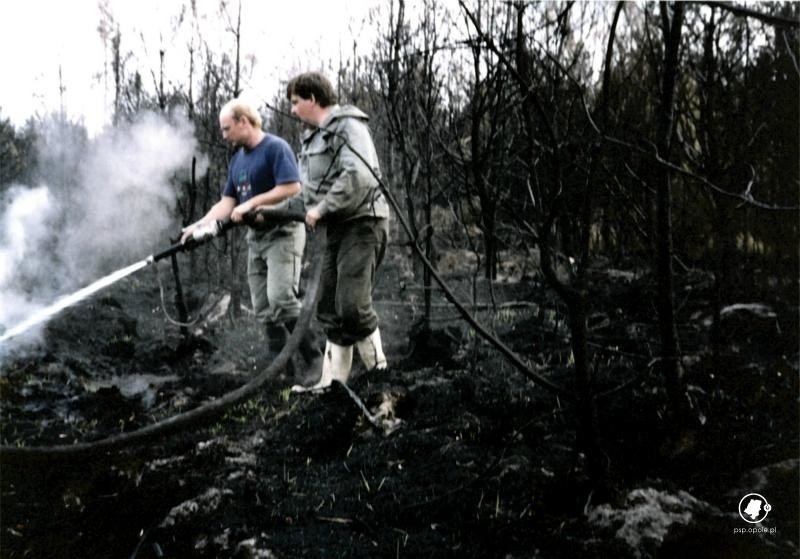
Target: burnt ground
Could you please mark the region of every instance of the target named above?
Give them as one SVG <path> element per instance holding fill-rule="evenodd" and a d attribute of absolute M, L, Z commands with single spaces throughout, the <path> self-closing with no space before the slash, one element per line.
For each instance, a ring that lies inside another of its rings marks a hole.
<path fill-rule="evenodd" d="M 603 491 L 587 477 L 585 457 L 576 446 L 575 408 L 528 381 L 464 326 L 453 310 L 437 298 L 432 332 L 419 329 L 421 294 L 395 273 L 382 280 L 376 297 L 391 369 L 367 375 L 358 369 L 349 386 L 373 414 L 385 413 L 382 424 L 372 425 L 353 397 L 339 386 L 318 395 L 290 395 L 291 378 L 275 378 L 256 399 L 231 409 L 223 418 L 149 445 L 89 459 L 63 460 L 51 465 L 3 465 L 0 475 L 0 554 L 3 558 L 386 557 L 790 557 L 798 554 L 798 369 L 796 285 L 776 284 L 741 301 L 766 303 L 774 315 L 747 306 L 726 316 L 724 340 L 717 356 L 710 351 L 710 279 L 699 271 L 679 278 L 679 316 L 687 379 L 697 421 L 684 427 L 670 420 L 663 385 L 650 358 L 658 351 L 651 276 L 597 271 L 590 319 L 593 367 L 597 375 L 599 433 L 609 475 Z M 8 356 L 0 364 L 3 445 L 41 445 L 88 441 L 151 424 L 239 387 L 258 372 L 259 335 L 248 316 L 195 326 L 188 337 L 164 320 L 153 276 L 143 273 L 125 280 L 50 322 L 40 347 Z M 535 278 L 494 286 L 497 309 L 480 307 L 478 315 L 537 371 L 568 387 L 572 381 L 564 309 Z M 749 527 L 736 512 L 742 496 L 759 492 L 773 505 L 762 534 L 733 534 Z M 470 294 L 469 278 L 452 278 L 466 300 Z M 485 284 L 478 300 L 489 301 Z"/>

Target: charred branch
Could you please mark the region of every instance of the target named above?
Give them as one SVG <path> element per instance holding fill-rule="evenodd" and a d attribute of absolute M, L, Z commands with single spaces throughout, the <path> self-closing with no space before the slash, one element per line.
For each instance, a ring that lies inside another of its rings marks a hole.
<path fill-rule="evenodd" d="M 737 5 L 732 2 L 708 1 L 701 3 L 709 6 L 719 8 L 735 15 L 755 19 L 762 22 L 776 27 L 796 29 L 800 26 L 800 22 L 796 19 L 791 19 L 764 13 L 756 10 Z"/>

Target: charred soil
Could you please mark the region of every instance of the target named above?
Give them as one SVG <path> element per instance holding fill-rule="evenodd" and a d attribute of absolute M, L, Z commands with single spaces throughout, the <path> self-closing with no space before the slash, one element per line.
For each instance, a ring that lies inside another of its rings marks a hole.
<path fill-rule="evenodd" d="M 598 428 L 609 477 L 600 485 L 586 475 L 584 454 L 576 444 L 575 409 L 519 375 L 459 321 L 453 310 L 438 300 L 432 327 L 420 327 L 420 297 L 400 282 L 383 280 L 377 298 L 391 368 L 376 372 L 356 370 L 348 391 L 338 384 L 319 394 L 291 394 L 286 374 L 273 379 L 258 397 L 228 410 L 223 418 L 154 443 L 101 456 L 2 467 L 0 557 L 78 558 L 357 557 L 662 557 L 787 557 L 797 554 L 798 500 L 798 386 L 796 293 L 783 299 L 775 289 L 764 307 L 733 309 L 725 318 L 724 339 L 711 351 L 710 283 L 704 274 L 682 278 L 680 319 L 686 377 L 696 422 L 684 426 L 671 421 L 662 382 L 653 369 L 658 328 L 650 302 L 654 283 L 649 276 L 597 272 L 590 318 L 592 366 L 596 376 Z M 6 356 L 1 364 L 2 444 L 33 446 L 89 441 L 147 426 L 239 387 L 260 370 L 263 343 L 247 315 L 195 326 L 187 337 L 162 320 L 157 287 L 145 277 L 128 279 L 52 321 L 39 348 Z M 562 306 L 534 279 L 493 287 L 497 306 L 478 311 L 500 338 L 551 380 L 571 388 L 568 332 Z M 734 529 L 751 527 L 737 514 L 738 501 L 748 492 L 763 494 L 773 507 L 761 533 L 734 534 Z"/>

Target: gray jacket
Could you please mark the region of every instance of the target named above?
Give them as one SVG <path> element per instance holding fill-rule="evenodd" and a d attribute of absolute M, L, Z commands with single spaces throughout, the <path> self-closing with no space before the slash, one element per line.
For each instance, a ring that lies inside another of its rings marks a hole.
<path fill-rule="evenodd" d="M 309 209 L 316 207 L 322 217 L 336 221 L 342 221 L 364 217 L 389 218 L 389 206 L 379 187 L 378 181 L 366 165 L 352 150 L 357 151 L 369 164 L 377 176 L 381 176 L 377 153 L 367 124 L 368 116 L 356 107 L 334 105 L 328 118 L 318 127 L 304 133 L 299 158 L 299 167 L 302 184 L 305 207 Z"/>

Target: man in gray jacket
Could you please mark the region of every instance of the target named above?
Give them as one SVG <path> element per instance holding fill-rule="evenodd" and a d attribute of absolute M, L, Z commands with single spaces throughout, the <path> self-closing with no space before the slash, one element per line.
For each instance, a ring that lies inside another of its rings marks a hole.
<path fill-rule="evenodd" d="M 322 269 L 321 292 L 317 315 L 327 339 L 320 381 L 310 388 L 295 386 L 294 391 L 325 388 L 335 379 L 345 383 L 349 376 L 355 346 L 367 369 L 384 369 L 387 365 L 382 347 L 377 315 L 373 307 L 372 298 L 376 270 L 383 258 L 387 244 L 389 208 L 375 175 L 380 176 L 378 157 L 367 123 L 367 115 L 354 106 L 338 106 L 333 86 L 321 73 L 311 72 L 294 77 L 287 86 L 287 97 L 292 105 L 292 113 L 311 127 L 303 135 L 299 164 L 303 195 L 306 209 L 306 223 L 312 230 L 321 219 L 327 224 L 328 242 Z"/>

